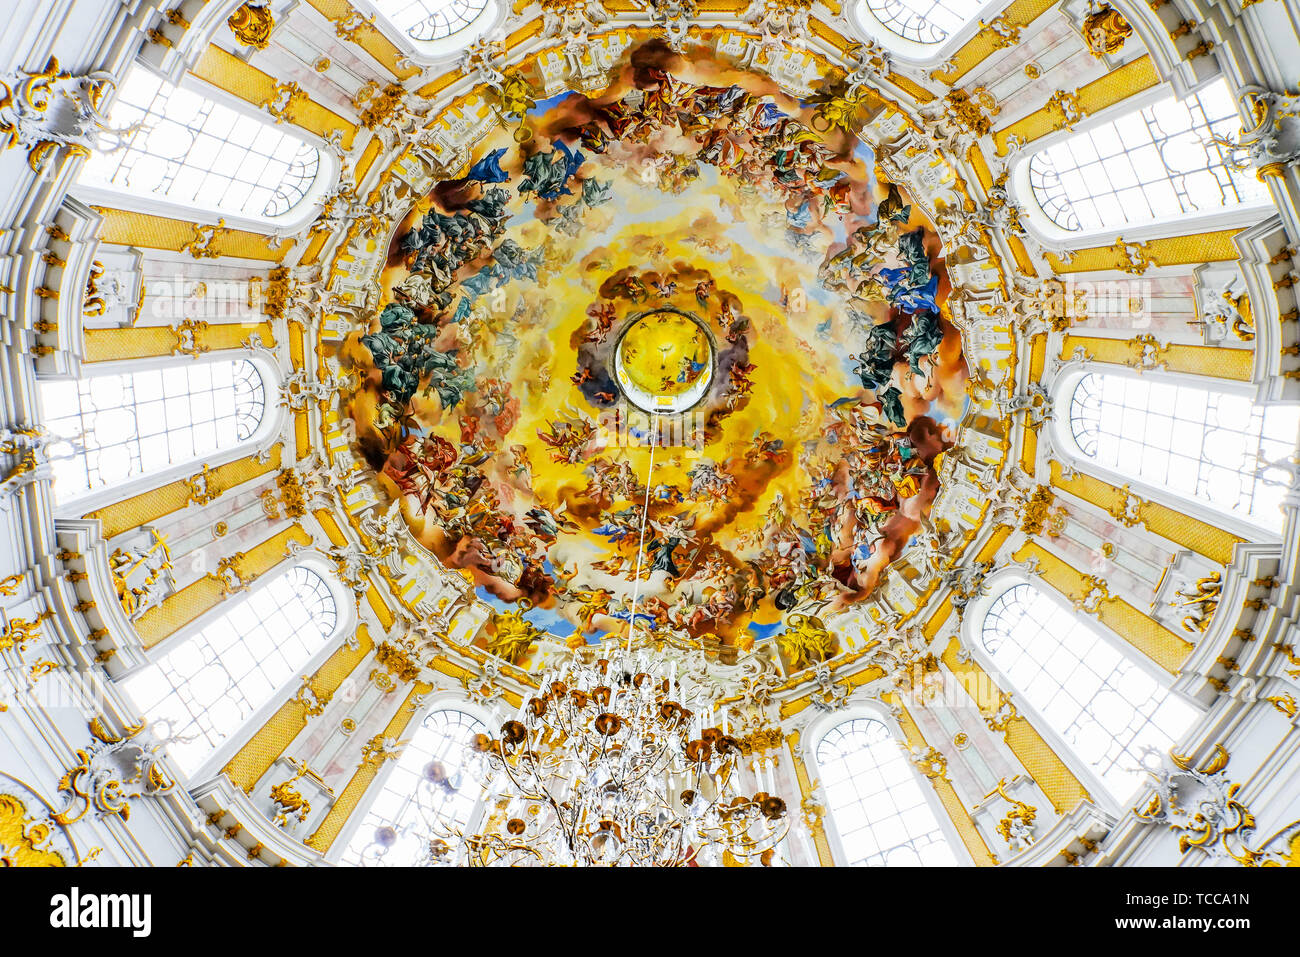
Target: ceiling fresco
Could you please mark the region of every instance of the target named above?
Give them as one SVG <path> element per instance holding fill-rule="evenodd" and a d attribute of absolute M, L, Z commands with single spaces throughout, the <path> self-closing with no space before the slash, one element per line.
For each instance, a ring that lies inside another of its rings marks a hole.
<path fill-rule="evenodd" d="M 415 536 L 444 563 L 473 577 L 478 595 L 500 612 L 498 627 L 518 630 L 523 620 L 574 646 L 626 631 L 633 607 L 645 626 L 716 649 L 746 648 L 794 622 L 817 622 L 869 596 L 891 560 L 925 524 L 938 487 L 937 460 L 952 443 L 968 396 L 960 335 L 945 316 L 949 284 L 933 227 L 901 188 L 884 181 L 869 149 L 763 78 L 693 51 L 685 56 L 652 41 L 628 51 L 605 92 L 524 103 L 515 119 L 484 140 L 461 178 L 441 182 L 398 225 L 382 276 L 383 303 L 366 329 L 349 337 L 340 356 L 361 384 L 349 399 L 358 445 Z"/>

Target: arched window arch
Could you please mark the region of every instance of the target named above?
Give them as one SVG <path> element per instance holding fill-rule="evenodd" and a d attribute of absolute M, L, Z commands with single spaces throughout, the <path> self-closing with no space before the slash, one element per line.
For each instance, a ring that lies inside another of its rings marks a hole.
<path fill-rule="evenodd" d="M 1240 132 L 1241 121 L 1226 80 L 1222 78 L 1180 101 L 1171 96 L 1140 109 L 1080 131 L 1032 154 L 1027 168 L 1031 192 L 1046 217 L 1062 230 L 1083 232 L 1150 223 L 1189 214 L 1213 212 L 1268 201 L 1269 193 L 1250 171 L 1236 171 L 1228 166 L 1226 149 L 1213 141 L 1213 135 L 1230 136 Z"/>
<path fill-rule="evenodd" d="M 989 0 L 864 0 L 865 7 L 886 29 L 900 37 L 920 44 L 931 45 L 943 43 L 974 18 Z"/>
<path fill-rule="evenodd" d="M 473 754 L 469 744 L 476 734 L 489 732 L 486 725 L 472 714 L 452 707 L 430 711 L 397 761 L 339 862 L 345 865 L 410 866 L 421 862 L 429 841 L 428 822 L 435 816 L 467 826 L 483 791 L 469 766 Z"/>
<path fill-rule="evenodd" d="M 849 866 L 951 866 L 957 863 L 903 748 L 881 720 L 871 717 L 856 717 L 830 728 L 817 743 L 815 760 L 828 805 L 828 809 Z"/>
<path fill-rule="evenodd" d="M 321 168 L 321 151 L 270 122 L 244 114 L 193 91 L 166 82 L 140 66 L 129 72 L 111 109 L 110 122 L 115 129 L 126 129 L 121 149 L 95 152 L 83 165 L 82 182 L 135 195 L 225 214 L 274 221 L 293 211 L 310 192 Z"/>
<path fill-rule="evenodd" d="M 331 586 L 312 569 L 298 564 L 247 595 L 232 600 L 222 615 L 166 653 L 161 659 L 123 680 L 127 692 L 160 737 L 169 738 L 168 754 L 187 775 L 192 775 L 216 748 L 301 671 L 337 629 L 339 611 Z"/>
<path fill-rule="evenodd" d="M 1282 468 L 1270 468 L 1264 463 L 1284 461 L 1295 451 L 1300 424 L 1300 409 L 1293 406 L 1258 407 L 1248 397 L 1195 384 L 1174 383 L 1153 378 L 1091 372 L 1077 380 L 1069 399 L 1069 428 L 1075 445 L 1083 456 L 1156 489 L 1162 489 L 1277 531 L 1285 518 L 1280 507 L 1290 483 L 1290 473 Z"/>
<path fill-rule="evenodd" d="M 1013 691 L 1031 705 L 1102 782 L 1118 803 L 1128 797 L 1144 778 L 1140 769 L 1144 747 L 1165 751 L 1190 725 L 1197 713 L 1191 706 L 1174 696 L 1130 656 L 1123 653 L 1087 623 L 1033 584 L 1021 583 L 1012 586 L 992 601 L 983 619 L 978 639 Z"/>
<path fill-rule="evenodd" d="M 76 380 L 43 380 L 39 384 L 44 425 L 55 439 L 49 447 L 56 496 L 62 503 L 95 490 L 233 447 L 254 436 L 266 412 L 266 389 L 258 366 L 248 358 L 184 363 L 133 372 L 99 374 Z"/>
<path fill-rule="evenodd" d="M 376 7 L 404 34 L 417 41 L 428 42 L 441 40 L 456 34 L 470 26 L 487 7 L 487 0 L 373 0 Z"/>

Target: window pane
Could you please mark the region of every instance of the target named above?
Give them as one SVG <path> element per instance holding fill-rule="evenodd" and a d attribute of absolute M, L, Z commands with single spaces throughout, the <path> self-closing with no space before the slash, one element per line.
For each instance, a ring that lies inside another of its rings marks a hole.
<path fill-rule="evenodd" d="M 866 0 L 867 9 L 888 29 L 903 38 L 926 44 L 940 44 L 974 17 L 987 0 Z"/>
<path fill-rule="evenodd" d="M 294 567 L 251 595 L 238 598 L 227 612 L 151 666 L 124 681 L 127 692 L 160 733 L 171 736 L 168 753 L 186 775 L 193 774 L 208 755 L 284 685 L 292 680 L 335 630 L 338 611 L 330 588 L 319 575 L 303 567 Z M 165 731 L 155 723 L 165 721 Z"/>
<path fill-rule="evenodd" d="M 232 447 L 252 437 L 265 412 L 265 389 L 258 369 L 249 359 L 225 362 L 183 364 L 160 370 L 94 376 L 77 380 L 39 382 L 46 425 L 54 439 L 49 448 L 56 497 L 65 502 L 87 492 Z"/>
<path fill-rule="evenodd" d="M 829 810 L 851 866 L 952 866 L 956 863 L 906 755 L 882 722 L 868 717 L 849 720 L 830 730 L 817 745 L 816 762 L 825 787 Z"/>
<path fill-rule="evenodd" d="M 1195 709 L 1169 693 L 1137 663 L 1122 655 L 1095 630 L 1030 584 L 1015 585 L 995 600 L 982 625 L 981 642 L 1017 694 L 1022 695 L 1095 772 L 1118 802 L 1123 802 L 1143 781 L 1140 765 L 1144 747 L 1165 751 L 1195 718 Z"/>
<path fill-rule="evenodd" d="M 456 710 L 439 710 L 428 715 L 397 761 L 397 765 L 376 797 L 341 860 L 341 864 L 355 866 L 381 863 L 387 866 L 410 866 L 420 861 L 430 838 L 427 822 L 437 814 L 442 821 L 465 826 L 481 793 L 480 785 L 467 770 L 472 754 L 470 743 L 475 734 L 487 733 L 487 727 L 472 715 Z M 377 841 L 377 831 L 390 827 L 396 840 L 378 856 L 383 844 Z M 430 780 L 435 761 L 440 778 L 444 776 L 449 786 L 439 786 Z"/>
<path fill-rule="evenodd" d="M 1227 135 L 1240 129 L 1238 114 L 1226 81 L 1221 79 L 1181 102 L 1171 97 L 1143 109 L 1076 134 L 1033 154 L 1029 166 L 1030 187 L 1043 212 L 1059 227 L 1073 231 L 1089 231 L 1151 222 L 1191 213 L 1210 211 L 1269 200 L 1267 189 L 1250 171 L 1238 172 L 1227 167 L 1225 149 L 1212 141 L 1211 134 Z"/>
<path fill-rule="evenodd" d="M 376 6 L 397 28 L 415 40 L 424 41 L 438 40 L 453 35 L 468 26 L 486 7 L 487 0 L 376 0 Z"/>
<path fill-rule="evenodd" d="M 1177 385 L 1112 374 L 1089 374 L 1080 379 L 1070 399 L 1070 427 L 1080 451 L 1097 462 L 1152 487 L 1165 489 L 1277 531 L 1283 523 L 1282 501 L 1289 487 L 1289 476 L 1276 477 L 1268 474 L 1265 463 L 1285 458 L 1294 449 L 1300 426 L 1300 409 L 1288 406 L 1256 407 L 1245 397 L 1192 385 Z"/>
<path fill-rule="evenodd" d="M 126 128 L 122 150 L 97 151 L 86 161 L 81 175 L 84 181 L 145 197 L 152 196 L 214 212 L 273 219 L 290 211 L 303 200 L 319 173 L 320 151 L 268 121 L 256 121 L 212 100 L 169 84 L 138 66 L 129 73 L 112 108 L 109 123 L 115 128 Z"/>

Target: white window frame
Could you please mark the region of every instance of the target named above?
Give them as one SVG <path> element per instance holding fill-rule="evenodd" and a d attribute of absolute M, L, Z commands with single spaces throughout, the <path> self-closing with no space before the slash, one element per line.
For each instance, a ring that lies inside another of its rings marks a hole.
<path fill-rule="evenodd" d="M 984 623 L 993 604 L 1007 592 L 1018 585 L 1028 585 L 1038 590 L 1045 598 L 1072 615 L 1120 654 L 1142 669 L 1171 695 L 1175 696 L 1194 710 L 1198 715 L 1184 732 L 1184 737 L 1193 738 L 1206 710 L 1200 702 L 1177 689 L 1173 676 L 1100 620 L 1076 611 L 1053 585 L 1018 568 L 1004 568 L 986 577 L 984 592 L 968 604 L 959 631 L 961 645 L 989 677 L 991 685 L 1009 696 L 1019 715 L 1031 724 L 1035 731 L 1084 786 L 1094 803 L 1116 816 L 1122 815 L 1128 808 L 1118 802 L 1100 776 L 1074 749 L 1019 688 L 1007 687 L 1001 669 L 984 646 L 982 638 Z M 1136 798 L 1146 785 L 1137 784 L 1129 798 Z"/>
<path fill-rule="evenodd" d="M 1091 374 L 1160 381 L 1173 385 L 1231 393 L 1245 397 L 1260 409 L 1295 403 L 1260 403 L 1253 383 L 1157 370 L 1139 372 L 1128 367 L 1105 363 L 1074 363 L 1060 371 L 1050 387 L 1055 414 L 1049 424 L 1049 441 L 1052 449 L 1063 462 L 1078 472 L 1090 475 L 1117 488 L 1128 485 L 1133 494 L 1173 509 L 1186 512 L 1211 525 L 1224 528 L 1233 534 L 1249 541 L 1276 541 L 1285 536 L 1286 517 L 1277 532 L 1235 513 L 1219 509 L 1164 487 L 1152 485 L 1138 477 L 1126 475 L 1085 454 L 1075 440 L 1070 420 L 1070 410 L 1075 389 L 1080 379 Z"/>
<path fill-rule="evenodd" d="M 982 23 L 996 18 L 1009 4 L 1009 0 L 984 0 L 970 18 L 940 43 L 924 43 L 902 36 L 885 24 L 867 4 L 866 0 L 852 0 L 844 12 L 860 36 L 873 42 L 899 58 L 918 65 L 939 64 L 981 30 Z"/>
<path fill-rule="evenodd" d="M 354 594 L 340 582 L 335 569 L 317 556 L 303 555 L 298 558 L 281 562 L 260 576 L 249 589 L 221 601 L 146 652 L 144 662 L 112 678 L 122 695 L 126 697 L 125 682 L 150 667 L 174 649 L 186 643 L 205 628 L 219 620 L 231 606 L 227 602 L 243 600 L 299 567 L 305 568 L 319 576 L 329 588 L 336 607 L 336 624 L 318 650 L 300 667 L 301 674 L 315 674 L 358 627 Z M 295 675 L 277 689 L 213 750 L 188 778 L 188 787 L 194 787 L 213 780 L 223 768 L 294 694 L 302 682 L 300 675 Z M 184 774 L 174 761 L 168 764 L 183 779 Z"/>
<path fill-rule="evenodd" d="M 185 221 L 213 224 L 223 218 L 228 228 L 268 234 L 275 231 L 286 235 L 299 232 L 319 217 L 326 194 L 335 187 L 342 170 L 340 158 L 330 149 L 323 138 L 300 126 L 286 123 L 278 125 L 282 132 L 319 151 L 319 163 L 316 177 L 300 201 L 284 213 L 273 217 L 253 215 L 208 207 L 198 207 L 133 190 L 77 180 L 69 188 L 72 195 L 89 205 L 130 210 Z M 208 99 L 272 129 L 278 129 L 273 116 L 246 101 L 185 71 L 178 81 L 171 80 L 153 65 L 137 58 L 130 68 L 146 71 L 159 80 Z M 105 106 L 111 115 L 113 105 L 112 101 Z"/>
<path fill-rule="evenodd" d="M 822 825 L 831 849 L 832 858 L 837 866 L 848 866 L 848 857 L 821 782 L 823 774 L 817 760 L 817 751 L 824 737 L 832 730 L 840 725 L 859 718 L 880 721 L 886 728 L 903 755 L 929 807 L 958 866 L 973 865 L 973 860 L 951 817 L 939 798 L 932 781 L 921 774 L 906 754 L 907 739 L 900 724 L 883 704 L 873 701 L 856 702 L 843 709 L 825 713 L 817 718 L 802 732 L 800 746 L 810 780 L 819 783 L 813 793 L 825 809 Z"/>
<path fill-rule="evenodd" d="M 214 451 L 203 457 L 171 464 L 165 468 L 132 476 L 116 484 L 96 489 L 69 499 L 55 498 L 57 516 L 80 516 L 154 488 L 158 488 L 199 472 L 204 464 L 213 469 L 271 446 L 289 421 L 288 411 L 278 400 L 283 380 L 283 371 L 264 356 L 249 351 L 223 350 L 203 354 L 194 359 L 173 355 L 81 365 L 82 376 L 73 377 L 38 377 L 36 382 L 77 380 L 98 376 L 147 371 L 194 363 L 246 360 L 253 363 L 263 378 L 264 410 L 259 426 L 250 437 L 234 445 Z M 38 387 L 35 392 L 40 422 L 46 421 Z"/>
<path fill-rule="evenodd" d="M 325 857 L 326 862 L 345 867 L 353 866 L 340 863 L 349 846 L 368 816 L 371 808 L 382 792 L 401 759 L 400 754 L 396 759 L 386 762 L 367 788 L 363 796 L 351 813 Z M 404 737 L 412 737 L 430 715 L 438 711 L 451 710 L 463 712 L 480 721 L 486 726 L 488 735 L 499 735 L 499 728 L 506 719 L 496 712 L 453 691 L 447 690 L 433 693 L 407 726 Z M 485 819 L 489 804 L 481 793 L 468 816 L 465 826 L 466 833 L 477 833 Z"/>
<path fill-rule="evenodd" d="M 1013 160 L 1009 180 L 1011 196 L 1023 211 L 1022 220 L 1032 238 L 1051 247 L 1079 248 L 1086 245 L 1103 245 L 1121 235 L 1127 240 L 1136 241 L 1161 236 L 1208 232 L 1257 223 L 1272 214 L 1276 208 L 1271 199 L 1201 213 L 1170 216 L 1157 220 L 1090 230 L 1070 231 L 1059 226 L 1042 210 L 1031 184 L 1029 168 L 1032 157 L 1046 149 L 1074 136 L 1103 125 L 1172 97 L 1180 102 L 1218 80 L 1222 74 L 1215 74 L 1182 95 L 1167 82 L 1128 97 L 1086 117 L 1072 128 L 1059 130 L 1035 140 Z"/>
<path fill-rule="evenodd" d="M 372 14 L 375 19 L 375 25 L 400 49 L 413 51 L 413 61 L 427 65 L 459 55 L 473 42 L 488 34 L 501 24 L 509 12 L 509 4 L 503 0 L 488 0 L 485 6 L 467 24 L 450 35 L 433 40 L 416 40 L 394 22 L 385 10 L 389 2 L 398 3 L 407 0 L 352 0 L 354 7 L 364 14 Z"/>

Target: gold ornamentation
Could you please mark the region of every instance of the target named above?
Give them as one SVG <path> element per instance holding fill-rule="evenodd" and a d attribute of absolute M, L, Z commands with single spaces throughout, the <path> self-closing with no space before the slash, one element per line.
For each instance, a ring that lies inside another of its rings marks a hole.
<path fill-rule="evenodd" d="M 1155 792 L 1145 806 L 1132 808 L 1135 815 L 1141 821 L 1166 824 L 1179 835 L 1179 851 L 1184 855 L 1194 849 L 1213 859 L 1229 858 L 1244 866 L 1278 866 L 1287 860 L 1287 852 L 1269 851 L 1272 843 L 1293 833 L 1300 822 L 1291 823 L 1252 850 L 1247 843 L 1247 835 L 1255 829 L 1255 815 L 1237 798 L 1243 785 L 1228 781 L 1225 773 L 1231 756 L 1220 743 L 1203 763 L 1196 767 L 1189 755 L 1168 754 L 1172 769 L 1163 766 L 1148 772 L 1154 780 Z"/>
<path fill-rule="evenodd" d="M 302 675 L 303 683 L 292 701 L 302 705 L 305 717 L 312 717 L 320 715 L 332 698 L 332 693 L 318 689 L 312 676 Z"/>
<path fill-rule="evenodd" d="M 374 130 L 386 123 L 399 109 L 407 92 L 399 83 L 389 83 L 381 88 L 378 82 L 371 79 L 358 90 L 352 101 L 362 124 L 367 130 Z"/>
<path fill-rule="evenodd" d="M 1048 485 L 1038 485 L 1026 500 L 1023 508 L 1021 530 L 1030 535 L 1043 533 L 1045 528 L 1048 537 L 1057 537 L 1063 529 L 1067 515 L 1063 506 L 1055 510 L 1051 509 L 1055 499 L 1054 491 Z"/>
<path fill-rule="evenodd" d="M 384 666 L 389 673 L 406 682 L 414 682 L 419 674 L 421 669 L 419 664 L 411 659 L 405 650 L 385 641 L 378 646 L 375 651 L 376 661 Z"/>
<path fill-rule="evenodd" d="M 1138 348 L 1137 354 L 1125 362 L 1126 366 L 1142 371 L 1152 371 L 1166 367 L 1166 358 L 1169 348 L 1168 344 L 1160 343 L 1152 333 L 1137 334 L 1133 339 L 1129 340 L 1130 344 Z"/>
<path fill-rule="evenodd" d="M 130 799 L 167 794 L 174 788 L 174 782 L 167 778 L 159 765 L 161 748 L 155 744 L 143 745 L 133 741 L 145 728 L 145 721 L 126 727 L 122 735 L 114 735 L 106 730 L 98 716 L 90 722 L 89 729 L 94 739 L 88 748 L 75 751 L 79 763 L 60 778 L 58 791 L 68 793 L 67 806 L 52 817 L 57 824 L 66 825 L 79 821 L 93 808 L 102 816 L 120 816 L 124 821 L 130 818 Z"/>
<path fill-rule="evenodd" d="M 220 496 L 221 492 L 214 480 L 214 475 L 207 464 L 203 464 L 199 473 L 184 480 L 188 493 L 188 501 L 200 505 L 205 505 Z"/>
<path fill-rule="evenodd" d="M 90 317 L 102 316 L 107 308 L 105 300 L 99 294 L 98 283 L 107 269 L 101 260 L 94 260 L 89 271 L 83 303 L 83 315 Z"/>
<path fill-rule="evenodd" d="M 53 612 L 47 611 L 31 621 L 17 618 L 9 618 L 0 634 L 0 651 L 16 650 L 19 655 L 25 652 L 27 644 L 39 640 L 39 626 L 40 622 L 53 618 Z"/>
<path fill-rule="evenodd" d="M 239 552 L 231 556 L 219 560 L 217 564 L 217 570 L 208 575 L 220 583 L 223 596 L 227 597 L 248 589 L 248 582 L 244 579 L 240 569 L 242 563 L 246 557 L 245 553 Z"/>
<path fill-rule="evenodd" d="M 336 36 L 349 42 L 357 43 L 357 37 L 360 31 L 365 28 L 374 29 L 374 16 L 365 17 L 354 9 L 350 9 L 348 13 L 338 18 L 330 18 L 330 22 L 335 26 Z"/>
<path fill-rule="evenodd" d="M 996 793 L 1011 805 L 1007 813 L 999 822 L 996 829 L 998 834 L 1015 850 L 1022 850 L 1032 844 L 1034 840 L 1032 829 L 1037 813 L 1037 809 L 1023 801 L 1011 797 L 1006 791 L 1007 782 L 1005 777 L 998 782 Z"/>
<path fill-rule="evenodd" d="M 290 817 L 296 816 L 299 823 L 304 823 L 311 810 L 311 803 L 293 786 L 306 772 L 305 764 L 293 777 L 272 786 L 269 793 L 276 809 L 272 822 L 275 826 L 283 828 L 288 826 Z"/>
<path fill-rule="evenodd" d="M 991 132 L 993 118 L 999 114 L 1000 108 L 993 94 L 982 86 L 977 86 L 969 91 L 958 88 L 953 89 L 944 97 L 953 118 L 960 125 L 977 136 L 984 136 Z"/>
<path fill-rule="evenodd" d="M 1045 104 L 1046 109 L 1053 110 L 1059 114 L 1059 118 L 1053 121 L 1053 131 L 1072 130 L 1075 126 L 1085 115 L 1079 105 L 1076 92 L 1055 91 Z"/>
<path fill-rule="evenodd" d="M 1126 527 L 1133 527 L 1143 522 L 1141 511 L 1146 502 L 1130 491 L 1130 487 L 1127 483 L 1118 490 L 1120 499 L 1108 509 L 1108 513 L 1122 525 Z"/>
<path fill-rule="evenodd" d="M 982 709 L 981 713 L 987 727 L 993 732 L 1004 733 L 1011 721 L 1019 717 L 1018 710 L 1012 702 L 1012 697 L 1009 693 L 998 691 L 998 703 L 991 709 Z"/>
<path fill-rule="evenodd" d="M 48 819 L 31 817 L 23 801 L 11 794 L 0 793 L 0 867 L 65 867 L 67 863 L 62 854 L 46 846 L 54 832 Z"/>
<path fill-rule="evenodd" d="M 910 751 L 910 758 L 912 762 L 925 777 L 931 780 L 946 779 L 947 759 L 941 752 L 931 746 L 923 751 L 919 748 Z"/>
<path fill-rule="evenodd" d="M 377 734 L 364 745 L 361 752 L 362 758 L 361 767 L 377 769 L 381 767 L 384 762 L 397 758 L 406 744 L 391 738 L 386 738 L 381 734 Z"/>
<path fill-rule="evenodd" d="M 194 224 L 194 237 L 182 247 L 182 251 L 187 252 L 195 259 L 218 258 L 222 253 L 216 247 L 217 241 L 231 234 L 233 230 L 226 227 L 226 221 L 221 217 L 216 225 L 206 225 Z"/>
<path fill-rule="evenodd" d="M 1099 58 L 1118 53 L 1122 48 L 1127 38 L 1132 35 L 1132 28 L 1122 15 L 1108 4 L 1104 4 L 1084 17 L 1082 28 L 1084 40 L 1093 56 Z"/>
<path fill-rule="evenodd" d="M 1042 71 L 1040 66 L 1035 63 L 1027 63 L 1024 68 L 1024 72 L 1027 78 L 1031 80 L 1036 80 L 1042 76 Z"/>
<path fill-rule="evenodd" d="M 182 323 L 171 330 L 176 339 L 176 343 L 173 349 L 173 355 L 187 355 L 194 359 L 210 350 L 210 346 L 198 344 L 199 335 L 207 330 L 209 324 L 205 321 L 186 318 Z"/>
<path fill-rule="evenodd" d="M 109 569 L 119 601 L 128 617 L 134 619 L 150 606 L 157 603 L 157 596 L 164 580 L 173 585 L 175 581 L 170 551 L 166 536 L 160 535 L 156 530 L 152 530 L 153 542 L 148 549 L 141 553 L 132 553 L 120 548 L 115 550 L 109 557 Z M 142 569 L 145 574 L 138 584 L 132 582 L 132 576 Z"/>
<path fill-rule="evenodd" d="M 278 83 L 273 93 L 259 104 L 274 118 L 277 124 L 287 121 L 292 123 L 296 122 L 296 107 L 309 98 L 296 82 Z"/>
<path fill-rule="evenodd" d="M 818 617 L 800 614 L 790 614 L 786 620 L 787 629 L 776 637 L 781 651 L 790 662 L 792 669 L 797 671 L 818 662 L 823 662 L 834 656 L 837 649 L 837 641 Z"/>
<path fill-rule="evenodd" d="M 57 58 L 51 57 L 43 71 L 18 70 L 15 86 L 0 79 L 0 150 L 22 146 L 28 150 L 28 166 L 35 172 L 44 174 L 50 162 L 71 157 L 89 157 L 95 131 L 104 128 L 104 118 L 99 112 L 99 105 L 113 82 L 108 73 L 97 73 L 80 77 L 61 71 Z M 51 111 L 55 103 L 61 106 Z"/>
<path fill-rule="evenodd" d="M 24 573 L 15 573 L 0 580 L 0 595 L 8 597 L 12 597 L 16 595 L 19 586 L 25 578 Z"/>
<path fill-rule="evenodd" d="M 1215 572 L 1196 581 L 1194 591 L 1177 591 L 1176 596 L 1184 600 L 1170 602 L 1171 607 L 1190 607 L 1190 613 L 1182 619 L 1182 627 L 1188 631 L 1204 633 L 1207 628 L 1220 600 L 1222 587 L 1222 581 L 1220 572 Z"/>
<path fill-rule="evenodd" d="M 269 2 L 256 4 L 250 0 L 235 10 L 227 20 L 227 24 L 240 44 L 259 50 L 267 49 L 275 22 Z"/>
<path fill-rule="evenodd" d="M 1072 603 L 1075 609 L 1091 614 L 1096 614 L 1101 603 L 1113 600 L 1106 581 L 1096 576 L 1086 575 L 1081 578 L 1082 592 L 1078 597 L 1072 598 Z"/>
<path fill-rule="evenodd" d="M 526 607 L 522 609 L 494 615 L 495 634 L 488 639 L 487 650 L 494 655 L 513 665 L 518 665 L 527 654 L 533 642 L 545 634 L 522 617 Z"/>
<path fill-rule="evenodd" d="M 1296 698 L 1288 692 L 1277 696 L 1267 696 L 1263 699 L 1267 701 L 1277 710 L 1288 718 L 1292 718 L 1296 716 L 1297 712 L 1300 708 L 1297 704 Z"/>
<path fill-rule="evenodd" d="M 986 31 L 991 34 L 994 50 L 1012 46 L 1019 42 L 1020 38 L 1021 26 L 1010 22 L 1006 14 L 987 22 L 981 21 L 982 32 Z"/>

